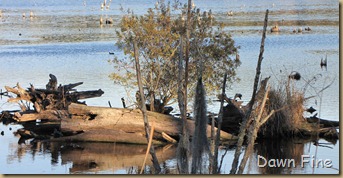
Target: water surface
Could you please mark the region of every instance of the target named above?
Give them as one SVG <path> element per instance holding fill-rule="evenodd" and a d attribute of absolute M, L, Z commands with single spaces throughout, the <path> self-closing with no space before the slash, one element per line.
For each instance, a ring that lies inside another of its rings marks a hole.
<path fill-rule="evenodd" d="M 115 85 L 108 75 L 115 70 L 107 61 L 114 57 L 107 52 L 114 52 L 117 56 L 122 57 L 122 52 L 114 46 L 117 20 L 113 26 L 99 26 L 99 16 L 117 18 L 126 13 L 119 10 L 122 5 L 124 9 L 130 8 L 137 14 L 143 14 L 147 8 L 152 7 L 155 1 L 138 2 L 135 0 L 113 1 L 109 9 L 100 11 L 100 1 L 45 1 L 41 0 L 29 1 L 21 1 L 1 0 L 0 7 L 4 15 L 0 20 L 0 87 L 4 90 L 4 86 L 15 86 L 18 81 L 24 87 L 29 87 L 31 82 L 36 88 L 45 88 L 50 73 L 56 75 L 58 82 L 64 84 L 84 82 L 84 84 L 76 88 L 80 91 L 101 89 L 105 92 L 102 97 L 85 100 L 88 105 L 108 107 L 108 100 L 115 107 L 122 107 L 120 98 L 125 97 L 131 103 L 123 86 Z M 330 120 L 339 121 L 339 54 L 338 1 L 307 1 L 303 0 L 293 1 L 274 1 L 262 0 L 252 4 L 249 0 L 235 1 L 195 1 L 196 6 L 207 10 L 211 8 L 218 20 L 227 24 L 226 28 L 240 47 L 239 52 L 242 62 L 237 72 L 240 82 L 233 83 L 226 92 L 229 97 L 242 92 L 244 104 L 248 102 L 251 95 L 261 39 L 262 25 L 265 9 L 270 9 L 270 26 L 278 24 L 282 30 L 280 33 L 267 33 L 262 71 L 262 78 L 272 76 L 270 81 L 275 87 L 293 71 L 299 72 L 302 76 L 302 80 L 293 84 L 299 90 L 304 90 L 307 82 L 316 76 L 316 80 L 306 91 L 306 96 L 315 96 L 306 102 L 306 107 L 312 106 L 316 108 L 320 117 Z M 0 172 L 4 174 L 77 174 L 81 173 L 112 174 L 122 174 L 137 173 L 141 166 L 142 156 L 145 152 L 146 147 L 111 143 L 83 143 L 67 144 L 27 141 L 18 145 L 18 137 L 13 134 L 22 125 L 0 125 L 0 131 L 4 131 L 5 135 L 0 137 L 1 143 Z M 265 141 L 258 144 L 245 173 L 256 174 L 337 174 L 339 166 L 339 142 L 333 143 L 324 140 L 320 140 L 326 147 L 316 147 L 311 140 L 292 140 L 281 142 Z M 256 166 L 257 155 L 282 158 L 298 158 L 304 154 L 315 155 L 321 159 L 333 159 L 333 168 L 320 168 L 314 169 L 308 166 L 288 169 L 264 169 Z M 175 147 L 161 147 L 156 150 L 166 173 L 176 173 Z M 228 174 L 233 160 L 234 149 L 230 148 L 226 154 L 223 161 L 222 174 Z M 4 96 L 0 101 L 0 111 L 18 109 L 18 104 L 8 103 Z M 312 32 L 293 33 L 293 28 L 312 26 Z M 327 57 L 328 61 L 327 69 L 320 69 L 320 59 Z M 208 107 L 211 112 L 219 112 L 219 103 L 213 103 Z M 332 85 L 321 94 L 317 92 L 332 82 Z M 231 9 L 235 16 L 229 17 L 225 14 Z M 32 19 L 28 17 L 30 10 L 37 16 Z M 226 152 L 222 147 L 219 158 Z M 26 13 L 26 18 L 22 19 L 22 13 Z M 208 96 L 209 101 L 216 96 Z"/>

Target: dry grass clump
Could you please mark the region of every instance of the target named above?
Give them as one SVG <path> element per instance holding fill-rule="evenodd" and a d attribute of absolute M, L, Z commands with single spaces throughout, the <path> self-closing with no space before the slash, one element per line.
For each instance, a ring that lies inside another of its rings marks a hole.
<path fill-rule="evenodd" d="M 290 87 L 290 79 L 286 85 L 279 85 L 276 89 L 272 88 L 269 93 L 269 100 L 267 101 L 264 113 L 267 115 L 272 110 L 277 111 L 273 115 L 261 128 L 259 134 L 264 137 L 276 137 L 289 136 L 293 135 L 297 133 L 297 129 L 299 125 L 304 123 L 303 113 L 304 111 L 304 101 L 305 103 L 304 93 L 297 91 L 292 87 Z"/>

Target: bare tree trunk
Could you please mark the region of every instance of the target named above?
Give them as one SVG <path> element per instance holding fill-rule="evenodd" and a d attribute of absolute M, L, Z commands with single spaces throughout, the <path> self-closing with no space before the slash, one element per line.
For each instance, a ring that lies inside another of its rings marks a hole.
<path fill-rule="evenodd" d="M 188 0 L 187 16 L 186 27 L 186 45 L 185 58 L 184 79 L 181 83 L 183 74 L 182 70 L 183 50 L 182 34 L 181 37 L 181 51 L 179 65 L 179 81 L 180 79 L 178 95 L 179 95 L 179 104 L 181 115 L 182 121 L 183 119 L 182 129 L 182 133 L 179 145 L 177 150 L 178 154 L 177 153 L 179 160 L 179 170 L 181 174 L 188 174 L 189 172 L 188 160 L 189 152 L 189 134 L 186 126 L 187 120 L 187 96 L 188 74 L 189 52 L 190 46 L 189 41 L 190 35 L 190 31 L 191 23 L 190 25 L 191 15 L 191 8 L 192 0 Z"/>
<path fill-rule="evenodd" d="M 212 174 L 217 174 L 219 173 L 218 166 L 218 152 L 220 137 L 220 132 L 222 123 L 223 113 L 224 98 L 225 94 L 225 90 L 227 77 L 227 73 L 225 73 L 224 78 L 222 90 L 222 95 L 221 99 L 220 110 L 218 118 L 218 123 L 217 127 L 218 129 L 216 135 L 214 151 L 213 159 L 213 163 Z"/>
<path fill-rule="evenodd" d="M 263 58 L 264 47 L 264 43 L 266 35 L 267 24 L 268 20 L 268 16 L 269 10 L 266 10 L 266 14 L 265 17 L 261 43 L 260 50 L 256 72 L 252 97 L 249 103 L 249 107 L 244 118 L 240 127 L 240 132 L 238 136 L 239 137 L 236 150 L 235 153 L 234 158 L 230 172 L 230 174 L 235 174 L 237 170 L 238 162 L 239 156 L 240 158 L 242 143 L 243 145 L 244 138 L 246 131 L 248 120 L 250 120 L 251 111 L 254 104 L 258 86 L 258 83 L 261 71 L 261 66 Z"/>
<path fill-rule="evenodd" d="M 246 163 L 249 157 L 253 151 L 253 149 L 259 128 L 265 123 L 274 112 L 274 110 L 272 110 L 270 114 L 268 116 L 261 120 L 265 105 L 266 101 L 267 101 L 268 95 L 270 88 L 270 86 L 268 86 L 267 91 L 266 91 L 262 102 L 259 108 L 260 108 L 260 112 L 258 116 L 249 127 L 247 135 L 248 133 L 247 139 L 248 145 L 246 149 L 240 165 L 239 167 L 238 174 L 242 174 L 244 170 Z"/>
<path fill-rule="evenodd" d="M 145 98 L 142 83 L 141 77 L 139 60 L 138 56 L 139 56 L 137 44 L 137 42 L 133 38 L 134 53 L 136 69 L 137 76 L 137 80 L 140 94 L 141 98 L 141 109 L 143 116 L 145 129 L 146 137 L 146 138 L 149 143 L 150 133 L 150 128 L 148 119 L 147 115 L 147 111 L 145 103 Z M 152 161 L 157 175 L 158 174 L 161 172 L 161 169 L 153 147 L 152 145 L 150 148 L 150 153 L 152 157 Z"/>
<path fill-rule="evenodd" d="M 154 106 L 155 100 L 154 94 L 151 90 L 150 93 L 150 111 L 154 112 L 155 110 L 155 106 L 154 108 L 155 104 Z"/>
<path fill-rule="evenodd" d="M 177 151 L 178 169 L 181 174 L 188 174 L 189 172 L 188 164 L 189 146 L 189 135 L 188 131 L 186 127 L 187 120 L 186 115 L 185 98 L 187 98 L 184 89 L 184 83 L 183 78 L 184 74 L 183 61 L 183 38 L 181 35 L 180 40 L 180 55 L 178 67 L 179 68 L 178 81 L 179 84 L 178 89 L 178 102 L 182 120 L 182 132 L 179 144 L 178 145 Z"/>

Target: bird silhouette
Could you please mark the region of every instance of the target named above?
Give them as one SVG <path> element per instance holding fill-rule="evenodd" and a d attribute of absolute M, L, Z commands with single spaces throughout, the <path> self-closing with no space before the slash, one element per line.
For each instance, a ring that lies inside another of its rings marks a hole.
<path fill-rule="evenodd" d="M 292 71 L 292 72 L 289 76 L 290 79 L 299 80 L 301 79 L 301 77 L 300 73 L 296 72 L 297 71 Z"/>
<path fill-rule="evenodd" d="M 234 99 L 235 101 L 237 97 L 238 98 L 241 99 L 242 95 L 243 94 L 237 93 L 236 93 L 234 97 Z"/>
<path fill-rule="evenodd" d="M 321 59 L 321 63 L 320 64 L 321 68 L 325 67 L 327 70 L 327 54 L 324 61 L 322 57 Z"/>
<path fill-rule="evenodd" d="M 316 109 L 315 109 L 311 106 L 310 108 L 306 109 L 306 111 L 312 114 L 312 113 L 316 111 Z"/>

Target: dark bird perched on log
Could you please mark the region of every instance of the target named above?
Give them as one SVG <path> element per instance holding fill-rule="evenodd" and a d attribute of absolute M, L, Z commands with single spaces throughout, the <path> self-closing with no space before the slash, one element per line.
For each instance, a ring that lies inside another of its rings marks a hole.
<path fill-rule="evenodd" d="M 315 109 L 311 106 L 310 108 L 306 109 L 306 111 L 312 114 L 312 113 L 316 111 L 316 109 Z"/>
<path fill-rule="evenodd" d="M 322 57 L 321 59 L 321 63 L 320 64 L 321 68 L 325 67 L 327 70 L 327 54 L 325 59 L 324 61 Z"/>
<path fill-rule="evenodd" d="M 163 109 L 163 112 L 161 113 L 169 115 L 171 111 L 172 112 L 173 111 L 173 107 L 169 106 L 165 106 Z"/>
<path fill-rule="evenodd" d="M 241 100 L 242 94 L 238 93 L 236 93 L 234 97 L 234 99 L 235 101 L 237 97 L 238 98 Z"/>
<path fill-rule="evenodd" d="M 293 71 L 289 76 L 290 79 L 299 80 L 300 80 L 301 76 L 300 73 L 299 73 L 295 71 Z"/>

